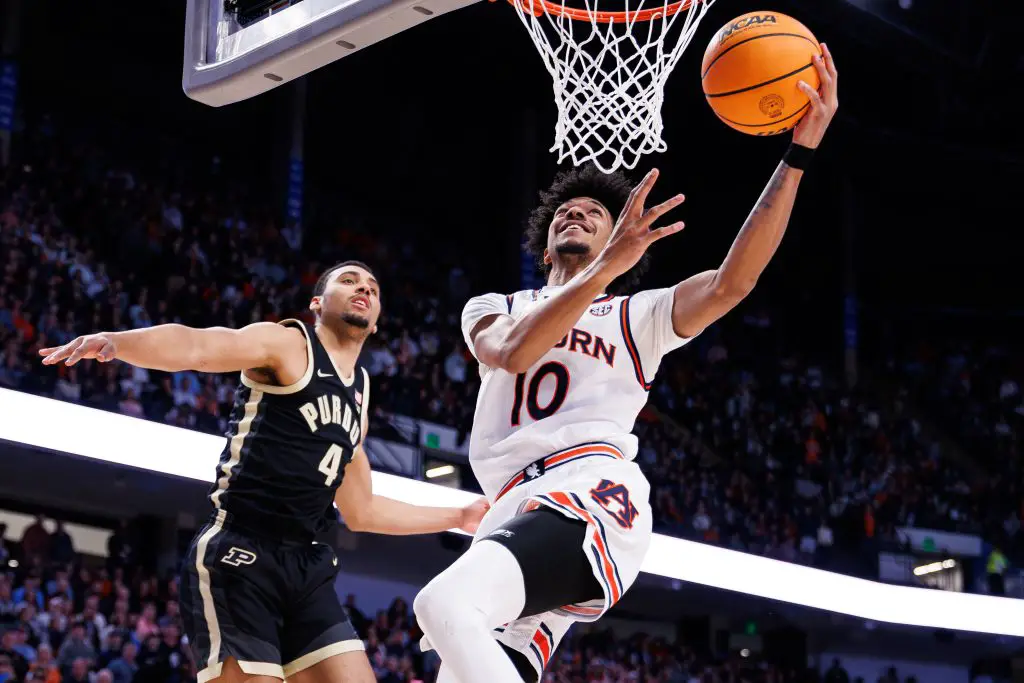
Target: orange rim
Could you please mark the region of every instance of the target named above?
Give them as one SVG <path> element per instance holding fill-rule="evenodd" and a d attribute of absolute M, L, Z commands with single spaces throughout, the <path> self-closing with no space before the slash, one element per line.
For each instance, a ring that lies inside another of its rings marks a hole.
<path fill-rule="evenodd" d="M 673 15 L 681 10 L 688 9 L 690 5 L 701 0 L 680 0 L 663 7 L 627 12 L 598 11 L 594 12 L 582 9 L 572 8 L 546 0 L 507 0 L 514 6 L 521 2 L 525 11 L 527 3 L 532 3 L 534 16 L 539 16 L 543 13 L 556 16 L 562 16 L 579 21 L 603 23 L 631 23 L 637 21 L 650 21 L 659 17 Z"/>

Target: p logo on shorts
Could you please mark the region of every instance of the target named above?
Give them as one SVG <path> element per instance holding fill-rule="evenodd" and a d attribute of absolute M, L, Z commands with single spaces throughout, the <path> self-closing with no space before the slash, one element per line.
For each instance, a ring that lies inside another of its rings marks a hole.
<path fill-rule="evenodd" d="M 256 561 L 257 557 L 256 553 L 237 547 L 231 547 L 229 551 L 220 561 L 233 566 L 251 565 Z"/>

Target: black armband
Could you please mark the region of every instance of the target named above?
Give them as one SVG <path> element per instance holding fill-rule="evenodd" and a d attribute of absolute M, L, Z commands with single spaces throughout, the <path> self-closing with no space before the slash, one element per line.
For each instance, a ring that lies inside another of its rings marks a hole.
<path fill-rule="evenodd" d="M 784 155 L 783 161 L 792 168 L 803 171 L 807 169 L 814 155 L 815 149 L 803 146 L 796 143 L 791 143 Z"/>

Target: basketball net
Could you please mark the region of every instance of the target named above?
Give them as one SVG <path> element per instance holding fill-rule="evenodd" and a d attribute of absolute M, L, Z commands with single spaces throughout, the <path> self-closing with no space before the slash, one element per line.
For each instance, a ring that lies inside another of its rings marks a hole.
<path fill-rule="evenodd" d="M 585 0 L 585 9 L 570 8 L 544 0 L 511 0 L 538 50 L 551 77 L 558 115 L 554 144 L 549 151 L 557 153 L 559 163 L 570 157 L 575 167 L 590 161 L 607 174 L 621 167 L 633 170 L 642 155 L 666 151 L 661 112 L 666 81 L 714 0 L 626 0 L 626 11 L 600 11 L 599 0 Z"/>

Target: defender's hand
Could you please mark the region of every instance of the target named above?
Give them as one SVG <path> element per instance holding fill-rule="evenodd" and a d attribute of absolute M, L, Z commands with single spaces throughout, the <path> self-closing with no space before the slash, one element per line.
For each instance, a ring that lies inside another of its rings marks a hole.
<path fill-rule="evenodd" d="M 794 129 L 793 142 L 813 149 L 819 145 L 838 108 L 837 83 L 838 76 L 834 61 L 827 46 L 821 43 L 822 56 L 813 58 L 820 79 L 820 89 L 816 91 L 804 81 L 799 81 L 798 86 L 810 99 L 811 109 Z"/>
<path fill-rule="evenodd" d="M 81 336 L 62 346 L 39 349 L 39 354 L 46 357 L 42 361 L 44 365 L 53 365 L 66 358 L 65 364 L 71 366 L 83 359 L 94 359 L 104 363 L 116 358 L 116 344 L 108 334 L 97 334 Z"/>
<path fill-rule="evenodd" d="M 490 505 L 485 498 L 479 498 L 471 504 L 462 509 L 462 518 L 460 522 L 459 528 L 468 533 L 475 534 L 483 517 L 490 510 Z"/>
<path fill-rule="evenodd" d="M 596 261 L 614 279 L 631 269 L 641 258 L 649 246 L 658 240 L 681 231 L 685 225 L 681 222 L 674 223 L 666 227 L 655 229 L 651 228 L 654 221 L 684 201 L 684 196 L 680 194 L 657 206 L 645 211 L 644 203 L 659 174 L 658 169 L 652 169 L 640 184 L 634 188 L 613 229 L 608 242 L 602 250 Z"/>

